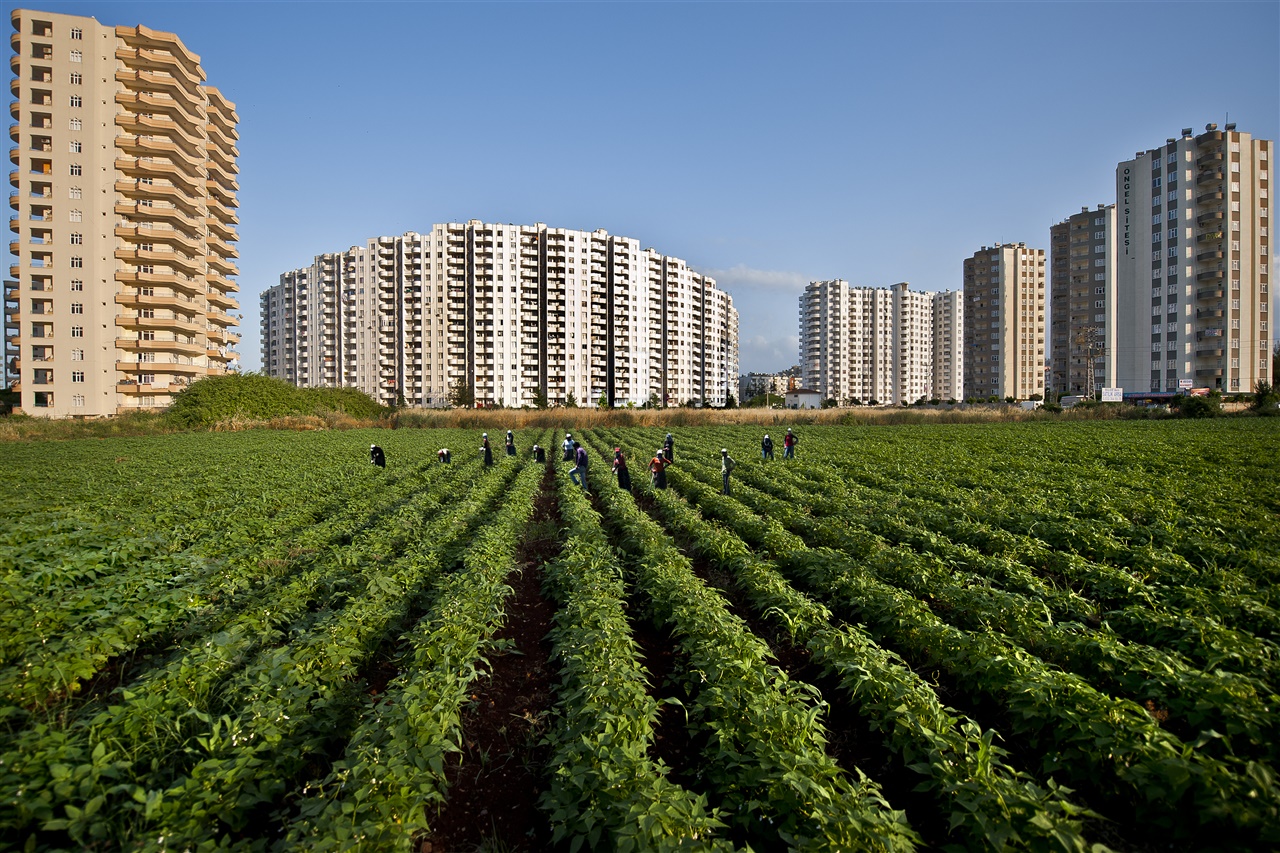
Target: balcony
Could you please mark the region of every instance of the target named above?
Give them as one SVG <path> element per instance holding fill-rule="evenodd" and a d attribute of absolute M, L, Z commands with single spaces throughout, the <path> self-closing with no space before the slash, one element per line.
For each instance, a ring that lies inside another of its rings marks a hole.
<path fill-rule="evenodd" d="M 193 335 L 197 334 L 204 330 L 204 325 L 193 320 L 185 320 L 178 317 L 146 317 L 122 315 L 116 317 L 115 323 L 117 327 L 139 330 L 167 330 L 178 331 Z"/>
<path fill-rule="evenodd" d="M 1196 349 L 1195 355 L 1199 358 L 1222 358 L 1224 351 L 1221 347 L 1216 348 L 1210 347 L 1201 347 Z"/>
<path fill-rule="evenodd" d="M 1219 243 L 1223 238 L 1223 232 L 1219 230 L 1220 231 L 1211 231 L 1198 235 L 1196 239 L 1197 243 L 1205 244 L 1214 243 Z"/>
<path fill-rule="evenodd" d="M 1219 190 L 1215 190 L 1200 194 L 1196 199 L 1196 203 L 1199 205 L 1211 204 L 1223 201 L 1224 196 L 1223 192 Z"/>
<path fill-rule="evenodd" d="M 1197 300 L 1212 299 L 1222 299 L 1224 294 L 1223 288 L 1220 287 L 1216 288 L 1205 288 L 1198 290 L 1196 296 Z"/>
<path fill-rule="evenodd" d="M 1198 273 L 1196 277 L 1198 282 L 1215 281 L 1222 281 L 1224 277 L 1224 271 L 1220 269 L 1216 269 Z"/>
<path fill-rule="evenodd" d="M 1196 257 L 1197 262 L 1205 262 L 1217 260 L 1221 261 L 1224 257 L 1224 252 L 1220 249 L 1211 249 L 1211 250 L 1200 252 Z"/>
<path fill-rule="evenodd" d="M 1196 217 L 1197 224 L 1202 227 L 1211 225 L 1220 228 L 1220 224 L 1224 217 L 1224 212 L 1220 209 L 1209 211 L 1201 214 Z"/>
<path fill-rule="evenodd" d="M 1211 168 L 1223 165 L 1223 154 L 1221 149 L 1207 151 L 1196 159 L 1196 164 L 1198 168 Z"/>
<path fill-rule="evenodd" d="M 1224 173 L 1220 170 L 1201 171 L 1196 177 L 1196 184 L 1200 186 L 1212 183 L 1221 183 L 1224 177 Z"/>
<path fill-rule="evenodd" d="M 116 349 L 141 352 L 159 352 L 178 353 L 191 356 L 200 356 L 205 355 L 205 345 L 201 343 L 179 341 L 175 340 L 147 340 L 128 338 L 117 338 L 115 342 Z"/>
<path fill-rule="evenodd" d="M 1219 367 L 1220 368 L 1197 368 L 1195 372 L 1197 377 L 1208 378 L 1221 378 L 1223 375 L 1223 369 Z"/>
<path fill-rule="evenodd" d="M 115 272 L 114 280 L 119 283 L 137 286 L 153 286 L 157 285 L 177 289 L 190 294 L 204 294 L 206 284 L 191 277 L 170 273 L 145 273 L 128 270 Z"/>

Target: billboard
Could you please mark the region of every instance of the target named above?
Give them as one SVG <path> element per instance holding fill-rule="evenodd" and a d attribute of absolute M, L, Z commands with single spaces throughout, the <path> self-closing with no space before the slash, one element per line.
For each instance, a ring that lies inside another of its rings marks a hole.
<path fill-rule="evenodd" d="M 1101 402 L 1123 402 L 1123 389 L 1119 387 L 1105 387 L 1101 389 Z"/>

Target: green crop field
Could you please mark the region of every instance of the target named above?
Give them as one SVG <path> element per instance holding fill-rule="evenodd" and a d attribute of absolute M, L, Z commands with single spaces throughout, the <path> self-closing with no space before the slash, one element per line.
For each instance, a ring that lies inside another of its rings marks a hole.
<path fill-rule="evenodd" d="M 760 459 L 761 426 L 678 428 L 667 490 L 652 490 L 645 467 L 666 430 L 631 426 L 574 431 L 591 453 L 589 494 L 571 484 L 552 430 L 517 431 L 518 455 L 507 457 L 497 430 L 493 468 L 482 466 L 477 430 L 257 431 L 3 444 L 0 541 L 0 850 L 450 850 L 449 809 L 478 825 L 485 849 L 1127 850 L 1260 849 L 1280 846 L 1280 605 L 1272 597 L 1280 569 L 1280 425 L 1269 419 L 800 428 L 796 459 L 783 459 L 781 429 L 772 430 L 777 459 Z M 513 686 L 505 668 L 542 645 L 545 707 L 529 709 L 519 738 L 498 721 L 511 755 L 477 749 L 487 698 Z M 528 780 L 500 794 L 534 816 L 512 837 L 464 784 L 505 762 L 521 764 Z M 549 615 L 530 645 L 510 639 L 533 598 Z M 619 491 L 608 468 L 615 445 L 628 454 L 634 494 Z M 720 448 L 736 459 L 729 496 L 721 494 Z M 385 471 L 367 463 L 371 442 L 387 450 Z M 550 446 L 547 466 L 532 462 L 533 443 Z"/>

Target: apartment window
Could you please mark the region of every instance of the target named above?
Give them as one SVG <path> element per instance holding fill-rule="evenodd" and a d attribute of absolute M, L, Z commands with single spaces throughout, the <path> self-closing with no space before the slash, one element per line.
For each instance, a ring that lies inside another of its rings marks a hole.
<path fill-rule="evenodd" d="M 71 351 L 71 361 L 85 361 L 85 350 L 80 348 L 73 348 Z"/>
<path fill-rule="evenodd" d="M 77 279 L 73 279 L 70 283 L 70 290 L 74 292 L 79 292 L 84 290 L 83 280 Z"/>
<path fill-rule="evenodd" d="M 70 164 L 69 171 L 71 176 L 82 176 L 82 166 L 79 164 Z"/>
<path fill-rule="evenodd" d="M 74 232 L 70 234 L 70 243 L 73 245 L 83 245 L 83 234 L 78 232 Z"/>
<path fill-rule="evenodd" d="M 78 131 L 82 130 L 82 120 L 79 118 L 71 118 L 69 121 L 69 130 L 74 131 Z"/>
<path fill-rule="evenodd" d="M 84 371 L 72 371 L 71 376 L 71 381 L 74 383 L 83 383 L 85 380 L 85 375 Z"/>
<path fill-rule="evenodd" d="M 76 338 L 80 338 L 84 337 L 84 326 L 71 326 L 71 337 Z"/>
<path fill-rule="evenodd" d="M 79 222 L 83 221 L 83 215 L 82 211 L 78 210 L 71 210 L 69 213 L 69 221 L 74 222 Z"/>
<path fill-rule="evenodd" d="M 71 303 L 71 314 L 84 314 L 84 307 L 83 303 Z"/>
<path fill-rule="evenodd" d="M 82 51 L 78 50 L 70 50 L 70 61 L 72 62 L 79 63 L 83 61 L 83 56 Z"/>
<path fill-rule="evenodd" d="M 73 108 L 78 108 L 83 106 L 83 100 L 81 95 L 71 95 L 69 99 L 69 106 Z"/>
<path fill-rule="evenodd" d="M 139 339 L 146 341 L 155 341 L 155 331 L 151 330 L 144 330 L 139 333 Z"/>
<path fill-rule="evenodd" d="M 34 405 L 37 407 L 53 407 L 53 392 L 46 392 L 38 391 L 34 393 Z"/>
<path fill-rule="evenodd" d="M 70 38 L 73 40 L 83 40 L 83 32 L 82 28 L 77 27 L 73 27 L 70 31 Z"/>
<path fill-rule="evenodd" d="M 69 142 L 69 153 L 82 153 L 82 143 L 78 140 L 73 140 Z"/>
<path fill-rule="evenodd" d="M 82 199 L 82 193 L 81 188 L 77 187 L 70 187 L 69 190 L 69 199 Z"/>
<path fill-rule="evenodd" d="M 70 84 L 75 85 L 81 85 L 83 81 L 82 74 L 79 72 L 70 72 Z"/>
<path fill-rule="evenodd" d="M 72 257 L 70 260 L 70 266 L 73 268 L 83 268 L 83 257 Z"/>
<path fill-rule="evenodd" d="M 1098 300 L 1094 302 L 1094 307 L 1098 309 L 1104 308 L 1105 304 L 1103 300 Z"/>
<path fill-rule="evenodd" d="M 80 408 L 85 406 L 85 396 L 80 394 L 72 395 L 72 406 L 75 407 Z"/>

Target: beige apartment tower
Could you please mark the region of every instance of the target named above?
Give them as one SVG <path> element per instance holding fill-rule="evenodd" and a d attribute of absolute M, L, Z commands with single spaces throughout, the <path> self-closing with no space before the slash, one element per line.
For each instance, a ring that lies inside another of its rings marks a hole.
<path fill-rule="evenodd" d="M 10 195 L 11 263 L 5 285 L 5 375 L 20 390 L 22 411 L 41 417 L 98 416 L 167 405 L 172 395 L 199 377 L 226 373 L 236 359 L 236 269 L 237 118 L 233 104 L 208 85 L 198 59 L 176 35 L 135 27 L 106 27 L 89 18 L 19 9 L 12 12 Z"/>
<path fill-rule="evenodd" d="M 1044 394 L 1046 257 L 1044 249 L 1028 248 L 1024 242 L 983 247 L 964 263 L 964 394 L 967 399 L 1010 398 L 1023 400 Z"/>
<path fill-rule="evenodd" d="M 362 389 L 381 402 L 435 408 L 460 398 L 480 406 L 524 407 L 544 397 L 550 406 L 573 400 L 582 406 L 702 403 L 721 407 L 736 389 L 738 362 L 738 315 L 729 295 L 681 261 L 609 232 L 473 221 L 437 224 L 428 232 L 375 238 L 342 252 L 317 256 L 310 267 L 289 271 L 261 296 L 264 372 L 304 386 L 347 386 Z"/>
<path fill-rule="evenodd" d="M 803 386 L 843 405 L 863 403 L 913 403 L 921 399 L 959 399 L 964 358 L 959 345 L 964 323 L 963 306 L 957 292 L 911 292 L 905 281 L 888 288 L 852 287 L 845 280 L 811 281 L 800 298 L 800 364 Z"/>
<path fill-rule="evenodd" d="M 1115 325 L 1115 205 L 1099 205 L 1094 209 L 1086 208 L 1050 228 L 1050 363 L 1049 392 L 1060 395 L 1092 395 L 1103 387 L 1115 387 L 1116 330 Z"/>
<path fill-rule="evenodd" d="M 1269 356 L 1275 330 L 1270 325 L 1270 182 L 1275 144 L 1236 130 L 1235 124 L 1209 125 L 1198 135 L 1188 128 L 1161 147 L 1140 153 L 1117 166 L 1117 274 L 1118 380 L 1126 391 L 1169 394 L 1192 389 L 1209 389 L 1228 393 L 1250 393 L 1259 381 L 1274 382 Z"/>

